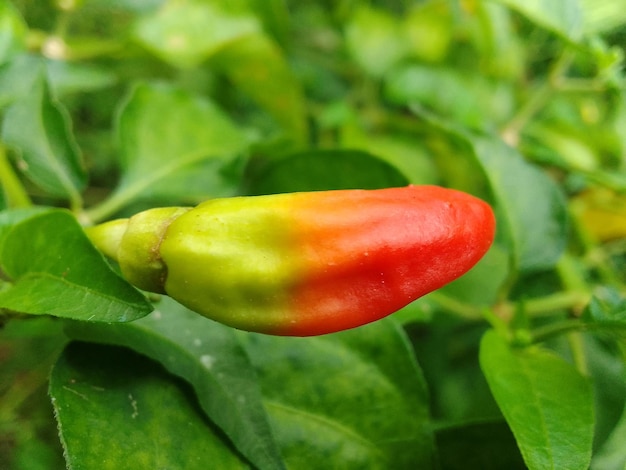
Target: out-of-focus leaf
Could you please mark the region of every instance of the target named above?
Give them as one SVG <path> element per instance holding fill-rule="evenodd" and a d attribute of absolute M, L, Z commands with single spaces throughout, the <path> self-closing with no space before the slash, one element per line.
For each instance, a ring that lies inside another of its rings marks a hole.
<path fill-rule="evenodd" d="M 36 85 L 37 80 L 41 78 L 43 64 L 42 60 L 34 56 L 27 54 L 21 54 L 12 58 L 12 60 L 0 66 L 0 107 L 4 107 L 19 99 L 27 96 Z"/>
<path fill-rule="evenodd" d="M 592 328 L 598 328 L 602 331 L 621 339 L 626 340 L 626 298 L 622 297 L 619 292 L 612 290 L 603 290 L 601 294 L 593 297 L 583 313 L 582 318 Z"/>
<path fill-rule="evenodd" d="M 178 67 L 189 68 L 197 65 L 226 45 L 245 36 L 260 31 L 260 26 L 256 18 L 241 11 L 232 11 L 228 2 L 188 0 L 167 2 L 152 15 L 142 17 L 138 22 L 135 29 L 135 35 L 138 41 L 168 63 Z"/>
<path fill-rule="evenodd" d="M 305 144 L 307 137 L 307 130 L 305 100 L 300 85 L 290 67 L 280 48 L 264 34 L 256 34 L 244 37 L 224 48 L 215 58 L 216 65 L 229 79 L 240 90 L 249 96 L 263 109 L 270 114 L 287 134 L 289 138 L 299 145 Z"/>
<path fill-rule="evenodd" d="M 158 304 L 158 310 L 151 315 L 135 322 L 123 325 L 100 325 L 75 322 L 68 325 L 67 332 L 70 337 L 87 341 L 125 346 L 133 349 L 161 363 L 169 372 L 187 380 L 194 388 L 203 411 L 224 433 L 241 454 L 260 469 L 283 469 L 282 460 L 269 428 L 268 419 L 262 404 L 256 375 L 233 329 L 214 322 L 188 310 L 167 297 Z"/>
<path fill-rule="evenodd" d="M 45 210 L 24 211 L 2 212 L 0 219 L 0 268 L 9 281 L 0 294 L 0 308 L 36 315 L 45 314 L 88 321 L 111 322 L 122 322 L 134 320 L 149 313 L 153 308 L 139 292 L 113 272 L 100 253 L 92 246 L 74 217 L 67 212 L 59 210 Z"/>
<path fill-rule="evenodd" d="M 82 93 L 91 92 L 108 87 L 116 83 L 117 79 L 113 73 L 104 68 L 92 65 L 60 61 L 47 61 L 47 67 L 48 77 L 51 87 L 58 96 L 73 93 Z"/>
<path fill-rule="evenodd" d="M 245 469 L 249 466 L 231 449 L 211 423 L 206 420 L 189 388 L 168 374 L 157 364 L 129 350 L 117 347 L 82 343 L 73 343 L 66 348 L 53 369 L 50 382 L 50 393 L 59 425 L 59 432 L 63 446 L 68 468 L 82 468 L 117 469 L 126 468 L 147 469 L 167 468 L 204 469 L 209 468 L 230 469 Z"/>
<path fill-rule="evenodd" d="M 507 145 L 497 137 L 486 134 L 471 133 L 454 125 L 431 119 L 430 123 L 445 134 L 446 140 L 455 142 L 458 150 L 455 154 L 449 152 L 440 155 L 441 161 L 453 172 L 458 163 L 461 170 L 466 173 L 473 169 L 470 175 L 472 187 L 471 192 L 476 192 L 482 183 L 476 183 L 482 172 L 493 198 L 498 218 L 498 239 L 504 241 L 511 253 L 514 267 L 523 271 L 536 271 L 552 268 L 561 255 L 565 247 L 568 234 L 568 220 L 565 196 L 557 185 L 547 174 L 528 162 L 513 148 Z"/>
<path fill-rule="evenodd" d="M 593 35 L 611 31 L 623 25 L 626 21 L 626 1 L 622 0 L 579 0 L 584 19 L 584 30 L 587 35 Z"/>
<path fill-rule="evenodd" d="M 248 0 L 251 6 L 263 22 L 266 30 L 274 37 L 279 44 L 284 45 L 289 41 L 289 35 L 291 26 L 290 21 L 289 12 L 286 0 Z"/>
<path fill-rule="evenodd" d="M 0 65 L 6 62 L 15 54 L 25 49 L 26 45 L 26 37 L 28 30 L 27 26 L 17 10 L 10 2 L 5 1 L 0 4 Z"/>
<path fill-rule="evenodd" d="M 426 146 L 422 140 L 409 134 L 393 133 L 388 132 L 377 134 L 368 133 L 356 125 L 348 124 L 342 128 L 341 145 L 346 148 L 364 151 L 385 161 L 393 166 L 413 184 L 439 184 L 439 178 L 436 166 L 431 154 L 427 151 Z"/>
<path fill-rule="evenodd" d="M 452 33 L 453 15 L 450 7 L 444 2 L 433 1 L 414 4 L 411 9 L 401 20 L 402 32 L 403 36 L 406 40 L 407 53 L 412 57 L 429 62 L 438 62 L 443 60 L 453 43 Z"/>
<path fill-rule="evenodd" d="M 345 26 L 346 45 L 357 63 L 368 73 L 374 77 L 379 78 L 383 75 L 407 53 L 407 44 L 401 33 L 400 22 L 383 9 L 376 9 L 363 5 L 355 9 L 352 16 Z"/>
<path fill-rule="evenodd" d="M 626 468 L 626 452 L 624 452 L 624 442 L 626 442 L 626 407 L 625 407 L 620 419 L 609 438 L 599 450 L 593 456 L 591 468 L 594 470 L 613 470 Z"/>
<path fill-rule="evenodd" d="M 349 331 L 319 337 L 299 338 L 274 337 L 250 333 L 240 333 L 250 356 L 259 373 L 266 407 L 271 418 L 272 427 L 289 468 L 323 469 L 334 468 L 402 469 L 429 468 L 433 466 L 431 425 L 429 421 L 427 389 L 403 332 L 391 318 Z"/>
<path fill-rule="evenodd" d="M 257 164 L 257 169 L 253 164 L 251 179 L 249 186 L 249 192 L 253 194 L 266 194 L 290 192 L 338 189 L 375 189 L 379 188 L 404 186 L 408 184 L 408 179 L 397 169 L 386 162 L 370 154 L 361 151 L 341 150 L 320 150 L 299 153 Z"/>
<path fill-rule="evenodd" d="M 626 196 L 606 189 L 598 188 L 586 190 L 572 201 L 573 207 L 585 229 L 596 239 L 600 241 L 604 241 L 621 238 L 626 238 Z"/>
<path fill-rule="evenodd" d="M 447 118 L 472 128 L 485 129 L 509 117 L 513 106 L 513 96 L 510 88 L 505 84 L 489 81 L 478 75 L 462 75 L 453 69 L 429 67 L 415 64 L 406 64 L 395 69 L 386 76 L 385 87 L 385 94 L 393 103 L 423 108 L 443 118 Z"/>
<path fill-rule="evenodd" d="M 248 144 L 246 137 L 220 109 L 210 101 L 164 84 L 144 84 L 136 86 L 120 111 L 117 126 L 120 145 L 120 163 L 123 173 L 118 186 L 105 207 L 93 208 L 92 217 L 98 221 L 103 215 L 109 217 L 111 209 L 117 210 L 142 195 L 159 192 L 159 185 L 168 185 L 168 181 L 180 177 L 181 172 L 198 171 L 208 159 L 219 163 L 209 168 L 216 171 L 223 165 L 229 165 L 233 158 L 244 151 Z M 208 175 L 205 192 L 207 196 L 223 192 L 219 170 Z M 179 200 L 187 198 L 186 191 L 174 199 Z"/>
<path fill-rule="evenodd" d="M 49 194 L 66 198 L 74 202 L 80 199 L 80 191 L 84 188 L 87 178 L 80 151 L 71 130 L 70 118 L 64 107 L 51 96 L 42 63 L 37 77 L 27 94 L 14 102 L 6 111 L 2 129 L 2 136 L 6 143 L 17 151 L 21 161 L 19 166 L 23 169 L 25 175 Z"/>
<path fill-rule="evenodd" d="M 588 469 L 591 458 L 594 422 L 593 409 L 593 399 L 589 382 L 568 363 L 549 351 L 536 347 L 513 349 L 495 330 L 490 330 L 482 338 L 480 352 L 480 363 L 494 397 L 512 430 L 529 470 L 537 470 L 549 468 Z"/>
<path fill-rule="evenodd" d="M 581 7 L 580 0 L 552 0 L 548 1 L 540 0 L 490 0 L 501 3 L 517 11 L 538 25 L 549 30 L 574 42 L 581 41 L 584 25 L 583 11 Z"/>

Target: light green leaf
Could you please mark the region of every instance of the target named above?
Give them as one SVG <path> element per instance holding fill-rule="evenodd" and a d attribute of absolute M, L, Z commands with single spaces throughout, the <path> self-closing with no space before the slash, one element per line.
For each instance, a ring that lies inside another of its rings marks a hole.
<path fill-rule="evenodd" d="M 2 130 L 2 136 L 6 143 L 17 151 L 21 161 L 20 165 L 26 176 L 50 195 L 64 197 L 77 204 L 80 199 L 80 192 L 86 184 L 86 172 L 83 165 L 82 156 L 72 133 L 69 115 L 63 106 L 51 96 L 42 62 L 38 74 L 27 93 L 9 107 L 5 115 Z"/>
<path fill-rule="evenodd" d="M 382 9 L 375 9 L 364 6 L 357 7 L 347 24 L 345 34 L 347 47 L 357 63 L 367 72 L 376 78 L 380 78 L 408 52 L 408 46 L 403 36 L 400 21 Z"/>
<path fill-rule="evenodd" d="M 241 11 L 232 11 L 225 2 L 211 1 L 182 0 L 166 2 L 154 15 L 142 17 L 137 24 L 134 32 L 137 40 L 164 60 L 177 67 L 188 68 L 196 66 L 229 43 L 260 30 L 260 26 L 256 18 Z"/>
<path fill-rule="evenodd" d="M 72 469 L 182 469 L 244 469 L 249 467 L 228 445 L 211 423 L 206 420 L 197 406 L 196 399 L 185 384 L 166 373 L 158 364 L 127 349 L 83 343 L 71 343 L 60 357 L 52 371 L 49 388 L 68 467 Z"/>
<path fill-rule="evenodd" d="M 70 337 L 94 342 L 126 346 L 159 362 L 170 372 L 187 380 L 194 388 L 203 411 L 224 433 L 241 454 L 250 460 L 258 469 L 283 469 L 282 460 L 273 439 L 262 403 L 256 375 L 233 329 L 214 322 L 188 310 L 167 297 L 158 304 L 158 310 L 146 318 L 124 325 L 101 325 L 75 322 L 68 325 L 67 332 Z"/>
<path fill-rule="evenodd" d="M 21 54 L 14 57 L 8 62 L 0 66 L 0 107 L 4 107 L 19 99 L 26 97 L 35 86 L 42 73 L 43 62 L 40 58 L 27 54 Z"/>
<path fill-rule="evenodd" d="M 593 438 L 594 417 L 592 392 L 588 380 L 582 376 L 568 363 L 551 352 L 537 347 L 514 349 L 494 330 L 490 330 L 482 338 L 480 352 L 480 363 L 494 397 L 514 434 L 525 461 L 530 470 L 560 469 L 583 470 L 589 468 Z"/>
<path fill-rule="evenodd" d="M 104 218 L 139 197 L 158 193 L 160 185 L 170 186 L 168 181 L 178 179 L 187 172 L 200 171 L 199 177 L 205 175 L 207 196 L 224 192 L 220 169 L 231 164 L 234 157 L 244 152 L 248 144 L 246 137 L 220 109 L 210 101 L 164 84 L 139 84 L 131 93 L 120 112 L 117 124 L 120 147 L 121 180 L 113 195 L 104 205 L 93 209 L 91 215 L 96 221 Z M 214 163 L 206 175 L 200 170 L 209 159 Z M 179 201 L 187 196 L 185 192 L 176 196 Z"/>
<path fill-rule="evenodd" d="M 253 167 L 249 190 L 253 194 L 266 194 L 337 189 L 372 189 L 405 186 L 409 181 L 400 171 L 386 162 L 366 152 L 347 150 L 315 150 L 290 155 L 263 162 L 257 162 Z"/>
<path fill-rule="evenodd" d="M 26 38 L 28 31 L 28 27 L 19 13 L 11 3 L 7 1 L 0 2 L 0 64 L 7 62 L 12 56 L 26 48 Z"/>
<path fill-rule="evenodd" d="M 90 321 L 111 322 L 122 322 L 134 320 L 147 314 L 153 309 L 140 293 L 114 273 L 99 252 L 92 246 L 74 217 L 64 210 L 39 210 L 3 212 L 0 217 L 0 268 L 8 280 L 5 290 L 0 291 L 0 308 L 31 314 L 48 314 L 61 317 Z"/>
<path fill-rule="evenodd" d="M 542 0 L 491 0 L 505 5 L 517 11 L 538 25 L 549 30 L 574 42 L 581 40 L 583 31 L 583 12 L 579 0 L 552 0 L 548 1 Z"/>
<path fill-rule="evenodd" d="M 378 322 L 349 331 L 319 337 L 299 338 L 283 338 L 240 332 L 253 363 L 259 371 L 266 407 L 270 415 L 273 429 L 289 468 L 305 468 L 309 470 L 335 468 L 401 469 L 432 468 L 432 437 L 428 411 L 429 401 L 424 380 L 403 332 L 392 319 L 385 319 Z"/>
<path fill-rule="evenodd" d="M 613 30 L 623 25 L 626 21 L 626 0 L 580 0 L 581 6 L 585 21 L 585 34 L 590 35 L 605 33 Z"/>

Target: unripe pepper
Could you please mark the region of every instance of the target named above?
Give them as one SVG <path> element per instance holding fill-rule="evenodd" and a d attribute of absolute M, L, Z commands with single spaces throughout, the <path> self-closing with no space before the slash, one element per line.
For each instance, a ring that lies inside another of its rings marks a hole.
<path fill-rule="evenodd" d="M 208 200 L 194 208 L 166 208 L 154 209 L 88 229 L 88 234 L 102 251 L 119 262 L 123 274 L 133 283 L 144 290 L 165 293 L 196 312 L 239 329 L 281 335 L 309 336 L 334 332 L 369 323 L 392 313 L 418 298 L 448 283 L 468 271 L 485 253 L 493 242 L 495 223 L 493 212 L 485 202 L 459 191 L 433 186 L 410 186 L 377 190 L 344 190 Z"/>

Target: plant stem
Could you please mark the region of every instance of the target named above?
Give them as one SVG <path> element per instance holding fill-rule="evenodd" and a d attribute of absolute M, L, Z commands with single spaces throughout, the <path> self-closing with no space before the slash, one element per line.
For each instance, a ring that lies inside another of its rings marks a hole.
<path fill-rule="evenodd" d="M 519 140 L 519 135 L 523 129 L 531 120 L 548 102 L 556 90 L 559 90 L 564 79 L 564 75 L 572 60 L 572 52 L 566 49 L 554 63 L 548 75 L 548 79 L 540 84 L 531 94 L 528 100 L 501 131 L 503 140 L 515 147 Z"/>
<path fill-rule="evenodd" d="M 543 314 L 548 314 L 559 310 L 568 309 L 578 310 L 583 308 L 589 301 L 591 297 L 590 294 L 578 291 L 562 291 L 546 296 L 527 300 L 524 304 L 525 311 L 532 316 L 539 316 Z"/>
<path fill-rule="evenodd" d="M 28 207 L 32 205 L 32 203 L 21 182 L 15 173 L 8 159 L 5 147 L 0 143 L 0 183 L 4 190 L 5 195 L 7 199 L 7 205 L 14 208 L 19 207 Z"/>

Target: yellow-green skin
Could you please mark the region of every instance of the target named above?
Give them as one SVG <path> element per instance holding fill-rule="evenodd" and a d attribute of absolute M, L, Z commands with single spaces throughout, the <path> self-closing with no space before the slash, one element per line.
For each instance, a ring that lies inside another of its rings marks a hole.
<path fill-rule="evenodd" d="M 148 291 L 165 293 L 198 313 L 237 328 L 274 334 L 303 336 L 328 333 L 358 326 L 386 316 L 421 296 L 455 279 L 472 267 L 486 252 L 493 240 L 495 219 L 487 203 L 465 193 L 433 186 L 409 186 L 379 190 L 348 190 L 218 199 L 206 202 L 195 208 L 164 208 L 145 211 L 129 219 L 110 222 L 89 230 L 88 234 L 105 254 L 118 260 L 123 273 L 130 282 Z"/>

